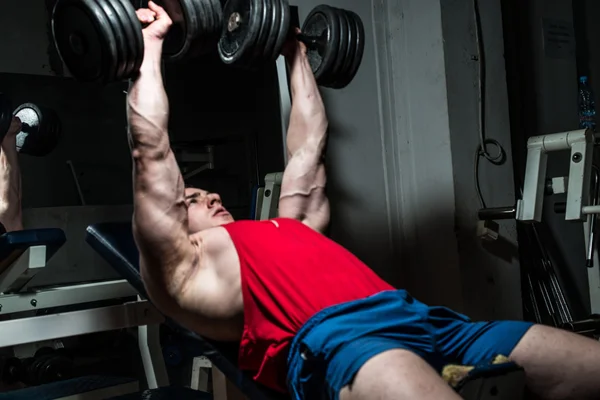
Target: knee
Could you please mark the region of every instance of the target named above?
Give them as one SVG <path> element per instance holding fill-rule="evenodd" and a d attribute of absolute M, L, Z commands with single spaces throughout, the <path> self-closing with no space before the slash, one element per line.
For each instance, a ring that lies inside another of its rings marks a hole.
<path fill-rule="evenodd" d="M 510 357 L 515 362 L 524 368 L 527 378 L 527 384 L 530 390 L 544 398 L 589 398 L 590 394 L 594 394 L 593 399 L 600 389 L 600 382 L 596 379 L 600 369 L 598 362 L 600 358 L 600 343 L 592 339 L 558 329 L 540 325 L 534 325 L 525 335 L 513 350 Z"/>

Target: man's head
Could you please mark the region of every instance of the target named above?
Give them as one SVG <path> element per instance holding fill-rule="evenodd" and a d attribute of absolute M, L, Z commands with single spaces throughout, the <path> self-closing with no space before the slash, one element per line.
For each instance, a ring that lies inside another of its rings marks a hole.
<path fill-rule="evenodd" d="M 215 193 L 210 193 L 200 189 L 187 187 L 185 190 L 185 200 L 188 211 L 188 228 L 190 233 L 195 233 L 206 229 L 223 225 L 234 222 L 233 218 L 222 205 L 221 199 L 219 195 Z"/>

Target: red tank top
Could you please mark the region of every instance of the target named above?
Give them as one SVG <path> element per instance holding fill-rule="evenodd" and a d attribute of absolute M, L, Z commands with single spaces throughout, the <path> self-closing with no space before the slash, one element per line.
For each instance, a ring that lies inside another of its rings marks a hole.
<path fill-rule="evenodd" d="M 266 221 L 239 221 L 225 226 L 235 246 L 240 260 L 245 322 L 239 353 L 239 368 L 251 372 L 256 381 L 281 392 L 287 392 L 286 382 L 287 358 L 289 347 L 295 334 L 308 319 L 326 307 L 367 297 L 382 291 L 394 289 L 351 253 L 333 241 L 296 220 L 280 218 Z"/>

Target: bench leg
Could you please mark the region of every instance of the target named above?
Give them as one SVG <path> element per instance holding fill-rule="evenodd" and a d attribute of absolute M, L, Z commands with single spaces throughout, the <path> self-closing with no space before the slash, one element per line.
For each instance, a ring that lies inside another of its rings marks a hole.
<path fill-rule="evenodd" d="M 213 365 L 212 367 L 213 379 L 213 400 L 249 400 L 237 388 L 230 382 L 220 370 Z"/>
<path fill-rule="evenodd" d="M 154 325 L 138 326 L 138 343 L 148 386 L 149 389 L 155 389 L 161 387 L 169 386 L 169 381 L 160 343 L 159 331 L 160 325 L 155 323 Z"/>
<path fill-rule="evenodd" d="M 209 372 L 212 367 L 212 364 L 209 359 L 204 356 L 194 357 L 193 361 L 191 381 L 190 389 L 197 390 L 207 392 L 209 391 L 208 383 L 209 377 Z"/>

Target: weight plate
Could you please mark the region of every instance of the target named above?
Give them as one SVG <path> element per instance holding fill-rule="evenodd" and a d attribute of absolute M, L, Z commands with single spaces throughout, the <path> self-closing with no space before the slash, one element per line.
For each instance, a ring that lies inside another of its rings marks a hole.
<path fill-rule="evenodd" d="M 135 50 L 132 54 L 133 66 L 131 69 L 130 78 L 138 73 L 144 58 L 144 44 L 142 32 L 142 26 L 139 20 L 132 4 L 128 1 L 124 1 L 118 0 L 125 12 L 128 18 L 126 25 L 131 27 L 132 36 L 130 42 Z"/>
<path fill-rule="evenodd" d="M 194 27 L 197 26 L 197 17 L 194 8 L 194 3 L 190 0 L 157 0 L 156 2 L 159 6 L 163 7 L 171 19 L 173 23 L 163 43 L 163 58 L 170 60 L 178 60 L 186 53 L 189 48 L 194 32 Z"/>
<path fill-rule="evenodd" d="M 38 348 L 35 352 L 33 357 L 36 358 L 52 354 L 55 354 L 55 349 L 51 347 L 46 346 L 44 347 Z M 38 107 L 31 104 L 24 104 L 20 106 L 19 105 L 18 109 L 23 108 L 21 107 L 33 106 L 36 108 Z"/>
<path fill-rule="evenodd" d="M 260 21 L 258 24 L 258 31 L 255 43 L 252 47 L 253 49 L 250 60 L 249 61 L 252 66 L 260 65 L 265 58 L 264 55 L 268 38 L 271 34 L 270 29 L 272 25 L 273 0 L 259 0 L 260 3 L 259 14 Z"/>
<path fill-rule="evenodd" d="M 13 384 L 19 381 L 22 369 L 22 364 L 20 359 L 15 357 L 9 357 L 6 361 L 0 378 L 4 384 Z"/>
<path fill-rule="evenodd" d="M 213 52 L 216 47 L 217 43 L 221 33 L 223 25 L 223 8 L 220 0 L 207 0 L 211 5 L 212 10 L 214 19 L 216 24 L 212 27 L 210 34 L 211 39 L 210 42 L 210 47 L 209 51 Z"/>
<path fill-rule="evenodd" d="M 330 87 L 341 73 L 342 68 L 349 44 L 350 22 L 345 16 L 345 11 L 338 8 L 332 8 L 332 12 L 336 15 L 340 28 L 340 38 L 335 53 L 335 57 L 331 69 L 322 75 L 319 84 L 326 87 Z"/>
<path fill-rule="evenodd" d="M 271 7 L 271 13 L 269 34 L 265 43 L 265 47 L 263 53 L 264 60 L 268 62 L 272 61 L 277 58 L 278 55 L 275 50 L 275 46 L 278 35 L 281 28 L 281 19 L 282 15 L 280 2 L 278 0 L 270 1 Z"/>
<path fill-rule="evenodd" d="M 253 52 L 260 25 L 260 20 L 262 0 L 229 0 L 226 4 L 223 14 L 225 19 L 221 36 L 218 46 L 219 55 L 222 61 L 227 64 L 242 64 L 246 62 L 249 55 Z"/>
<path fill-rule="evenodd" d="M 193 46 L 195 53 L 200 54 L 202 53 L 202 49 L 206 47 L 206 42 L 207 38 L 204 34 L 204 31 L 210 23 L 210 19 L 208 10 L 207 6 L 205 2 L 201 0 L 196 0 L 192 2 L 193 10 L 192 15 L 195 15 L 194 19 L 196 22 L 196 26 L 195 31 L 193 35 L 190 39 L 190 46 Z"/>
<path fill-rule="evenodd" d="M 107 82 L 110 77 L 114 76 L 115 67 L 116 40 L 104 13 L 94 0 L 61 0 L 56 3 L 53 13 L 52 24 L 52 30 L 57 49 L 61 58 L 73 76 L 80 81 L 89 82 Z"/>
<path fill-rule="evenodd" d="M 343 58 L 343 65 L 334 78 L 332 83 L 327 86 L 331 88 L 340 89 L 340 83 L 343 83 L 350 70 L 357 49 L 356 44 L 358 37 L 357 27 L 347 10 L 340 10 L 342 16 L 348 25 L 348 32 L 346 52 Z"/>
<path fill-rule="evenodd" d="M 198 2 L 203 6 L 203 11 L 204 13 L 202 21 L 205 23 L 200 25 L 200 34 L 198 39 L 202 39 L 203 43 L 203 50 L 205 50 L 209 41 L 209 36 L 213 30 L 216 23 L 213 11 L 211 1 L 203 0 Z"/>
<path fill-rule="evenodd" d="M 11 124 L 13 114 L 12 113 L 12 105 L 10 100 L 8 96 L 0 92 L 0 144 L 6 134 L 7 134 Z"/>
<path fill-rule="evenodd" d="M 195 46 L 199 54 L 205 54 L 214 51 L 220 35 L 222 27 L 222 11 L 220 3 L 215 4 L 214 0 L 204 0 L 199 2 L 202 6 L 203 9 L 202 14 L 202 19 L 200 25 L 200 31 L 196 40 L 197 44 Z"/>
<path fill-rule="evenodd" d="M 325 5 L 321 5 L 316 7 L 310 12 L 303 25 L 302 32 L 305 36 L 318 38 L 319 45 L 307 49 L 307 54 L 311 68 L 318 83 L 329 73 L 336 59 L 340 38 L 340 23 L 335 11 L 332 7 Z"/>
<path fill-rule="evenodd" d="M 336 81 L 336 88 L 344 88 L 353 80 L 357 73 L 361 64 L 364 52 L 365 40 L 365 33 L 364 26 L 360 17 L 355 13 L 351 11 L 347 11 L 348 16 L 353 22 L 355 26 L 356 40 L 351 42 L 354 47 L 354 54 L 351 60 L 350 67 L 342 77 Z"/>
<path fill-rule="evenodd" d="M 110 0 L 95 0 L 104 12 L 112 32 L 115 38 L 116 49 L 114 55 L 116 59 L 115 68 L 115 75 L 110 78 L 110 81 L 118 81 L 123 79 L 124 73 L 127 66 L 126 59 L 126 46 L 127 46 L 119 17 L 114 8 L 110 3 Z"/>
<path fill-rule="evenodd" d="M 20 119 L 22 123 L 22 130 L 17 134 L 16 143 L 18 152 L 29 155 L 38 157 L 42 157 L 50 153 L 56 146 L 60 139 L 60 122 L 56 114 L 52 110 L 36 106 L 35 104 L 29 103 L 25 103 L 16 108 L 13 114 Z"/>
<path fill-rule="evenodd" d="M 136 53 L 134 33 L 133 32 L 133 27 L 129 22 L 129 18 L 126 12 L 122 1 L 118 0 L 106 0 L 109 2 L 118 18 L 119 26 L 119 33 L 121 36 L 121 41 L 125 44 L 122 50 L 123 52 L 122 70 L 119 76 L 119 80 L 128 79 L 130 76 L 135 63 L 134 54 Z"/>
<path fill-rule="evenodd" d="M 290 8 L 288 0 L 273 0 L 279 3 L 280 15 L 280 26 L 277 32 L 278 32 L 277 38 L 274 46 L 273 57 L 273 61 L 278 58 L 281 53 L 284 44 L 287 39 L 290 32 L 290 23 L 291 15 Z"/>

